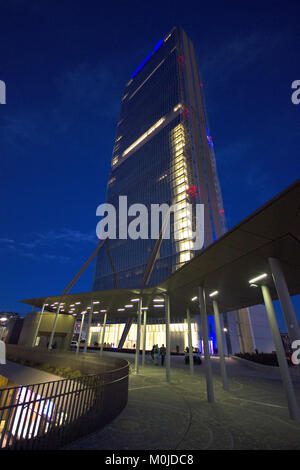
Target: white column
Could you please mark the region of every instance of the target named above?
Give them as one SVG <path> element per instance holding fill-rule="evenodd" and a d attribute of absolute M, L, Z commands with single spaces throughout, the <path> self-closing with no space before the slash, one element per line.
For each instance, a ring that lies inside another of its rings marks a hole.
<path fill-rule="evenodd" d="M 37 324 L 36 330 L 33 338 L 32 347 L 35 347 L 36 340 L 37 338 L 40 325 L 44 311 L 45 307 L 45 302 L 42 307 L 41 314 L 40 312 L 39 318 Z"/>
<path fill-rule="evenodd" d="M 272 300 L 269 289 L 266 285 L 262 285 L 261 287 L 269 321 L 278 361 L 283 384 L 284 389 L 287 397 L 290 418 L 300 422 L 300 416 L 298 407 L 292 382 L 288 368 L 287 360 L 285 354 L 275 313 L 273 306 Z"/>
<path fill-rule="evenodd" d="M 5 327 L 1 327 L 0 338 L 1 341 L 4 336 Z"/>
<path fill-rule="evenodd" d="M 300 327 L 294 310 L 288 289 L 284 275 L 281 268 L 279 260 L 274 258 L 269 258 L 269 262 L 271 269 L 273 279 L 284 316 L 286 325 L 288 330 L 288 334 L 291 342 L 295 340 L 300 340 Z"/>
<path fill-rule="evenodd" d="M 192 337 L 191 322 L 191 320 L 190 311 L 188 307 L 186 312 L 187 314 L 188 336 L 188 340 L 189 356 L 189 364 L 190 372 L 193 376 L 194 370 L 193 351 Z"/>
<path fill-rule="evenodd" d="M 223 389 L 228 391 L 229 389 L 228 380 L 226 370 L 226 365 L 225 361 L 223 344 L 222 337 L 220 320 L 219 309 L 218 304 L 216 300 L 213 300 L 213 306 L 215 323 L 215 327 L 217 339 L 218 351 L 220 363 L 222 381 L 223 385 Z"/>
<path fill-rule="evenodd" d="M 48 348 L 49 352 L 52 348 L 52 345 L 55 332 L 56 325 L 60 309 L 60 306 L 58 306 L 55 317 L 51 333 L 49 343 Z"/>
<path fill-rule="evenodd" d="M 107 318 L 107 313 L 105 313 L 104 316 L 103 324 L 102 335 L 100 351 L 100 356 L 104 355 L 103 354 L 103 351 L 105 335 L 106 322 Z"/>
<path fill-rule="evenodd" d="M 147 321 L 147 314 L 146 310 L 144 310 L 143 323 L 143 338 L 142 355 L 142 367 L 144 367 L 145 363 L 145 355 L 146 343 L 146 339 Z"/>
<path fill-rule="evenodd" d="M 201 320 L 202 331 L 203 335 L 204 351 L 204 362 L 206 377 L 207 396 L 208 402 L 214 402 L 214 394 L 212 372 L 210 358 L 209 346 L 208 329 L 207 315 L 206 311 L 205 296 L 204 289 L 200 285 L 199 290 L 199 304 Z"/>
<path fill-rule="evenodd" d="M 168 382 L 170 382 L 170 353 L 170 299 L 168 295 L 164 295 L 165 301 L 165 311 L 166 331 L 166 380 Z"/>
<path fill-rule="evenodd" d="M 76 350 L 76 354 L 78 354 L 80 345 L 81 338 L 84 321 L 85 315 L 83 312 L 80 326 L 80 330 L 78 338 L 77 346 Z"/>
<path fill-rule="evenodd" d="M 141 317 L 142 309 L 141 311 L 142 305 L 142 299 L 141 297 L 138 303 L 138 310 L 137 314 L 138 318 L 137 327 L 136 346 L 135 361 L 135 373 L 138 374 L 139 370 L 139 364 L 140 348 L 140 344 L 141 324 Z"/>
<path fill-rule="evenodd" d="M 93 312 L 93 301 L 91 301 L 88 317 L 87 333 L 86 340 L 84 346 L 84 353 L 88 352 L 87 351 L 88 342 L 90 330 L 92 318 Z"/>

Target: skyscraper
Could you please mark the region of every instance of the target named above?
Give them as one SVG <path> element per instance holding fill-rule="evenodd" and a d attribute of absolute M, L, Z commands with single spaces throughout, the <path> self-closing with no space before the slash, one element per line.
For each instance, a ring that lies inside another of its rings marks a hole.
<path fill-rule="evenodd" d="M 204 87 L 199 73 L 193 44 L 181 28 L 175 27 L 166 37 L 158 42 L 152 51 L 132 75 L 125 87 L 112 155 L 112 170 L 108 180 L 106 201 L 118 208 L 120 195 L 126 195 L 128 199 L 128 206 L 135 203 L 144 203 L 148 208 L 152 204 L 179 204 L 182 212 L 179 226 L 171 225 L 171 238 L 163 240 L 149 280 L 149 285 L 156 285 L 194 256 L 196 252 L 191 249 L 191 222 L 187 219 L 186 203 L 204 203 L 204 248 L 226 231 L 225 219 L 221 193 L 216 167 L 212 140 L 209 130 L 204 100 Z M 108 240 L 97 256 L 93 289 L 136 287 L 140 285 L 150 256 L 153 250 L 156 240 L 151 238 L 134 240 L 128 239 Z M 178 232 L 175 240 L 173 235 L 175 228 Z"/>

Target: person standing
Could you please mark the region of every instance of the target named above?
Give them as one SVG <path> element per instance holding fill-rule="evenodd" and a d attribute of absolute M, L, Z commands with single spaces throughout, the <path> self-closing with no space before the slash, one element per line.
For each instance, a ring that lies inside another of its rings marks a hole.
<path fill-rule="evenodd" d="M 155 346 L 154 344 L 150 353 L 153 363 L 154 361 L 154 356 Z"/>
<path fill-rule="evenodd" d="M 155 345 L 154 348 L 154 359 L 155 365 L 158 365 L 159 358 L 160 352 L 159 347 L 158 349 L 158 345 Z"/>
<path fill-rule="evenodd" d="M 164 362 L 166 354 L 166 348 L 163 343 L 160 349 L 161 360 L 161 364 L 163 367 L 164 363 Z"/>

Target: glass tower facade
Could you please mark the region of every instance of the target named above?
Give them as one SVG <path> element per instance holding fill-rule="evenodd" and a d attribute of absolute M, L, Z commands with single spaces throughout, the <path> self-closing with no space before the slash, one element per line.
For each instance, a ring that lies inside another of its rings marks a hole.
<path fill-rule="evenodd" d="M 151 204 L 180 204 L 180 222 L 175 226 L 171 223 L 171 238 L 163 240 L 149 280 L 148 285 L 156 285 L 198 253 L 191 249 L 191 234 L 195 221 L 191 222 L 187 217 L 186 203 L 204 203 L 204 248 L 226 231 L 224 211 L 214 154 L 212 139 L 210 135 L 205 107 L 203 85 L 198 69 L 193 44 L 181 28 L 175 27 L 165 38 L 159 41 L 151 53 L 133 74 L 126 86 L 122 100 L 111 163 L 112 167 L 107 186 L 106 202 L 113 204 L 115 208 L 119 208 L 119 196 L 127 196 L 127 206 L 137 203 L 142 203 L 150 209 Z M 96 260 L 93 290 L 118 288 L 140 287 L 149 258 L 153 250 L 156 240 L 149 237 L 148 239 L 108 239 L 99 252 Z M 175 240 L 173 236 L 175 229 L 178 233 Z"/>

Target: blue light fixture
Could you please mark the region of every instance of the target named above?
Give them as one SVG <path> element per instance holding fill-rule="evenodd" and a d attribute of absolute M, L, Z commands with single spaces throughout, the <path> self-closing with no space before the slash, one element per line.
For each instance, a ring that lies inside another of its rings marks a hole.
<path fill-rule="evenodd" d="M 160 48 L 164 41 L 162 40 L 160 40 L 156 45 L 154 49 L 144 61 L 136 70 L 133 74 L 131 78 L 132 80 L 134 77 L 140 70 L 151 57 L 156 51 Z"/>

